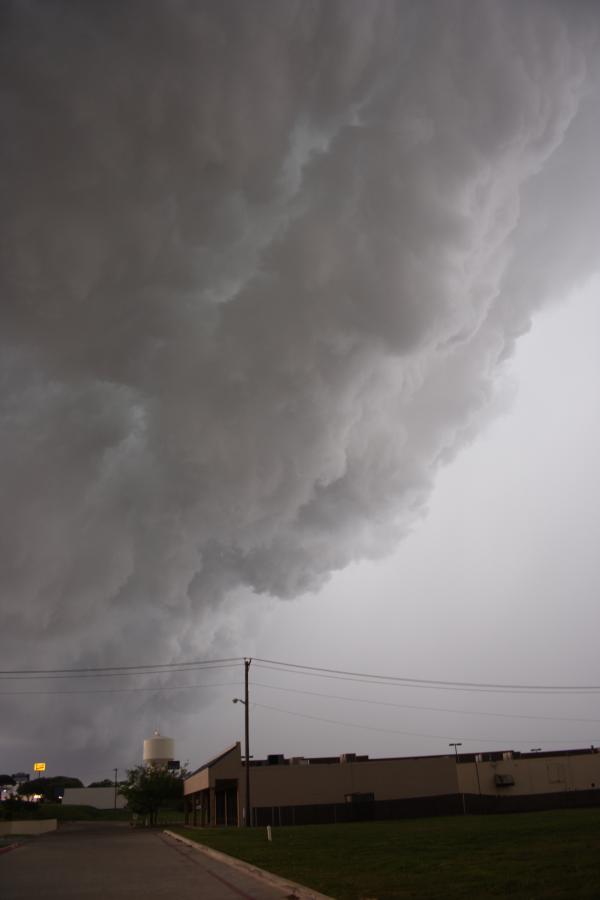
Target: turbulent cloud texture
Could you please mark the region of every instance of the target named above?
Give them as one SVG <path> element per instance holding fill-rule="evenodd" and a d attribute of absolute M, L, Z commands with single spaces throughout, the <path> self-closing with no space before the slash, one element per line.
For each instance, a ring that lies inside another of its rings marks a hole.
<path fill-rule="evenodd" d="M 240 586 L 286 598 L 319 586 L 335 568 L 389 551 L 422 510 L 438 470 L 494 410 L 502 364 L 537 305 L 570 289 L 596 265 L 598 222 L 595 4 L 484 2 L 156 2 L 15 2 L 2 8 L 2 298 L 0 307 L 2 528 L 2 657 L 32 663 L 32 640 L 45 638 L 36 659 L 60 665 L 190 657 L 220 646 L 209 618 L 228 593 Z"/>

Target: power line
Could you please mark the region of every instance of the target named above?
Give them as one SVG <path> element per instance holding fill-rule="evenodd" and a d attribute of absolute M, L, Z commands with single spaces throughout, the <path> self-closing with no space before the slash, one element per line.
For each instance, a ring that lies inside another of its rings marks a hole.
<path fill-rule="evenodd" d="M 391 687 L 409 689 L 417 689 L 441 691 L 448 691 L 456 693 L 510 694 L 523 696 L 526 692 L 515 690 L 484 688 L 454 687 L 439 685 L 373 681 L 366 678 L 359 678 L 337 675 L 320 674 L 313 672 L 295 671 L 269 665 L 254 664 L 257 669 L 265 670 L 294 675 L 302 675 L 330 680 L 384 687 Z M 536 691 L 533 695 L 542 696 L 553 696 L 562 694 L 566 696 L 573 696 L 575 692 L 571 691 L 554 691 Z M 581 694 L 594 696 L 594 692 L 586 691 Z"/>
<path fill-rule="evenodd" d="M 416 737 L 437 739 L 445 741 L 452 737 L 459 737 L 463 740 L 481 743 L 500 744 L 510 745 L 516 743 L 535 743 L 538 738 L 521 738 L 516 741 L 496 738 L 488 739 L 458 735 L 454 732 L 450 735 L 440 735 L 405 731 L 342 721 L 301 713 L 253 702 L 252 706 L 292 716 L 334 725 L 370 731 Z M 543 744 L 556 744 L 563 745 L 569 742 L 568 739 L 558 740 L 550 740 L 544 739 Z"/>
<path fill-rule="evenodd" d="M 298 674 L 330 680 L 384 687 L 437 691 L 473 694 L 480 693 L 487 694 L 505 694 L 519 696 L 525 696 L 527 692 L 497 689 L 452 687 L 441 685 L 435 686 L 427 684 L 408 684 L 392 682 L 378 682 L 362 678 L 355 678 L 325 674 L 319 675 L 309 672 L 298 672 L 288 671 L 287 674 Z M 534 692 L 534 696 L 554 696 L 558 695 L 569 696 L 574 696 L 577 692 L 567 691 L 555 691 L 540 691 Z M 257 663 L 255 668 L 259 669 L 273 671 L 281 673 L 288 670 L 262 665 Z M 595 696 L 595 692 L 587 691 L 581 693 L 581 696 Z"/>
<path fill-rule="evenodd" d="M 478 716 L 547 721 L 559 721 L 579 723 L 600 724 L 600 720 L 588 718 L 530 715 L 514 713 L 497 713 L 486 711 L 433 707 L 420 705 L 402 704 L 365 698 L 343 696 L 283 687 L 254 681 L 251 686 L 260 688 L 326 699 L 367 704 L 400 709 L 407 709 L 419 711 L 433 711 L 442 713 Z M 240 685 L 239 681 L 199 683 L 180 685 L 158 685 L 150 687 L 130 687 L 95 689 L 53 690 L 55 691 L 34 690 L 0 691 L 0 696 L 25 696 L 84 695 L 145 692 L 150 693 L 158 693 L 170 691 L 211 688 Z"/>
<path fill-rule="evenodd" d="M 299 674 L 342 678 L 368 679 L 369 683 L 395 684 L 407 686 L 425 686 L 433 688 L 450 688 L 455 689 L 512 692 L 583 692 L 583 693 L 600 691 L 600 685 L 539 685 L 466 682 L 437 679 L 420 679 L 404 676 L 394 676 L 334 669 L 323 667 L 311 666 L 254 657 L 255 662 L 260 668 L 260 663 L 285 671 L 295 672 Z"/>
<path fill-rule="evenodd" d="M 240 656 L 211 660 L 201 660 L 164 663 L 152 663 L 133 665 L 67 668 L 33 669 L 0 670 L 0 675 L 46 675 L 62 673 L 69 673 L 76 674 L 82 673 L 131 672 L 141 669 L 155 669 L 166 670 L 175 667 L 210 667 L 215 664 L 232 663 L 240 663 L 244 661 Z"/>
<path fill-rule="evenodd" d="M 62 690 L 52 691 L 36 690 L 14 691 L 0 691 L 0 696 L 9 696 L 32 695 L 43 696 L 64 695 L 83 694 L 87 695 L 96 694 L 143 692 L 155 693 L 166 691 L 184 690 L 196 688 L 203 688 L 227 686 L 238 686 L 241 681 L 232 681 L 230 682 L 219 682 L 199 684 L 179 685 L 170 685 L 147 687 L 113 688 L 85 690 Z"/>
<path fill-rule="evenodd" d="M 574 722 L 583 722 L 593 724 L 600 724 L 600 720 L 596 719 L 552 716 L 529 715 L 513 713 L 499 713 L 458 709 L 454 709 L 405 704 L 374 700 L 370 698 L 360 698 L 334 695 L 284 687 L 257 682 L 253 682 L 252 687 L 265 688 L 278 691 L 341 701 L 346 701 L 403 709 L 408 709 L 420 711 L 433 711 L 437 712 L 478 716 L 509 718 L 517 718 L 531 720 L 540 720 Z"/>
<path fill-rule="evenodd" d="M 118 677 L 126 677 L 150 675 L 169 675 L 184 672 L 190 672 L 207 671 L 216 669 L 237 668 L 238 664 L 230 663 L 181 668 L 164 669 L 150 669 L 143 671 L 103 671 L 83 672 L 79 674 L 51 674 L 45 675 L 41 674 L 31 675 L 0 675 L 0 681 L 15 681 L 68 679 Z"/>
<path fill-rule="evenodd" d="M 445 690 L 466 692 L 556 694 L 586 694 L 600 692 L 600 685 L 544 685 L 467 682 L 438 679 L 426 679 L 350 671 L 260 658 L 256 657 L 255 664 L 257 668 L 307 676 L 377 685 L 436 690 Z M 0 680 L 36 680 L 139 676 L 158 674 L 172 674 L 189 671 L 199 671 L 221 668 L 233 668 L 243 663 L 243 657 L 230 657 L 221 659 L 184 661 L 169 663 L 153 663 L 133 665 L 65 668 L 0 670 Z"/>

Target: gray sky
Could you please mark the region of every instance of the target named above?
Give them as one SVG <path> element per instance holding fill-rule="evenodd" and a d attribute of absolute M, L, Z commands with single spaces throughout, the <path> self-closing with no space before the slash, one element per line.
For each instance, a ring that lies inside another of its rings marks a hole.
<path fill-rule="evenodd" d="M 7 5 L 2 52 L 9 88 L 2 97 L 3 300 L 0 306 L 1 654 L 3 669 L 91 667 L 244 655 L 343 669 L 455 681 L 600 684 L 594 641 L 598 631 L 599 345 L 598 14 L 593 4 L 532 3 L 143 3 L 95 4 L 17 2 Z M 583 745 L 600 741 L 600 722 L 594 720 L 592 696 L 528 696 L 382 687 L 278 673 L 253 665 L 255 753 L 433 753 L 457 738 L 467 748 Z M 136 761 L 143 737 L 159 724 L 193 766 L 241 735 L 240 707 L 231 705 L 239 671 L 105 679 L 3 680 L 0 769 L 29 769 L 36 757 L 46 758 L 50 769 L 91 778 Z M 212 680 L 213 688 L 171 689 Z"/>

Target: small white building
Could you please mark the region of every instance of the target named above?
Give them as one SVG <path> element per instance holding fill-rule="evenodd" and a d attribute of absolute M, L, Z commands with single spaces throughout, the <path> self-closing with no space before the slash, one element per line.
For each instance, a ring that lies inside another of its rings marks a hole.
<path fill-rule="evenodd" d="M 124 797 L 117 793 L 115 804 L 115 788 L 112 786 L 109 787 L 65 788 L 62 803 L 63 806 L 72 805 L 81 805 L 90 806 L 99 809 L 123 809 L 126 805 L 126 801 Z"/>

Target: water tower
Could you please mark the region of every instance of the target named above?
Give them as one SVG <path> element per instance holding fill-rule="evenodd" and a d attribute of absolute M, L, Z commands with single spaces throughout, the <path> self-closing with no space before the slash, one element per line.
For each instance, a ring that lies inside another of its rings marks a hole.
<path fill-rule="evenodd" d="M 166 767 L 175 758 L 174 745 L 174 740 L 168 737 L 162 736 L 157 729 L 152 737 L 144 740 L 143 749 L 143 765 L 149 767 Z"/>

